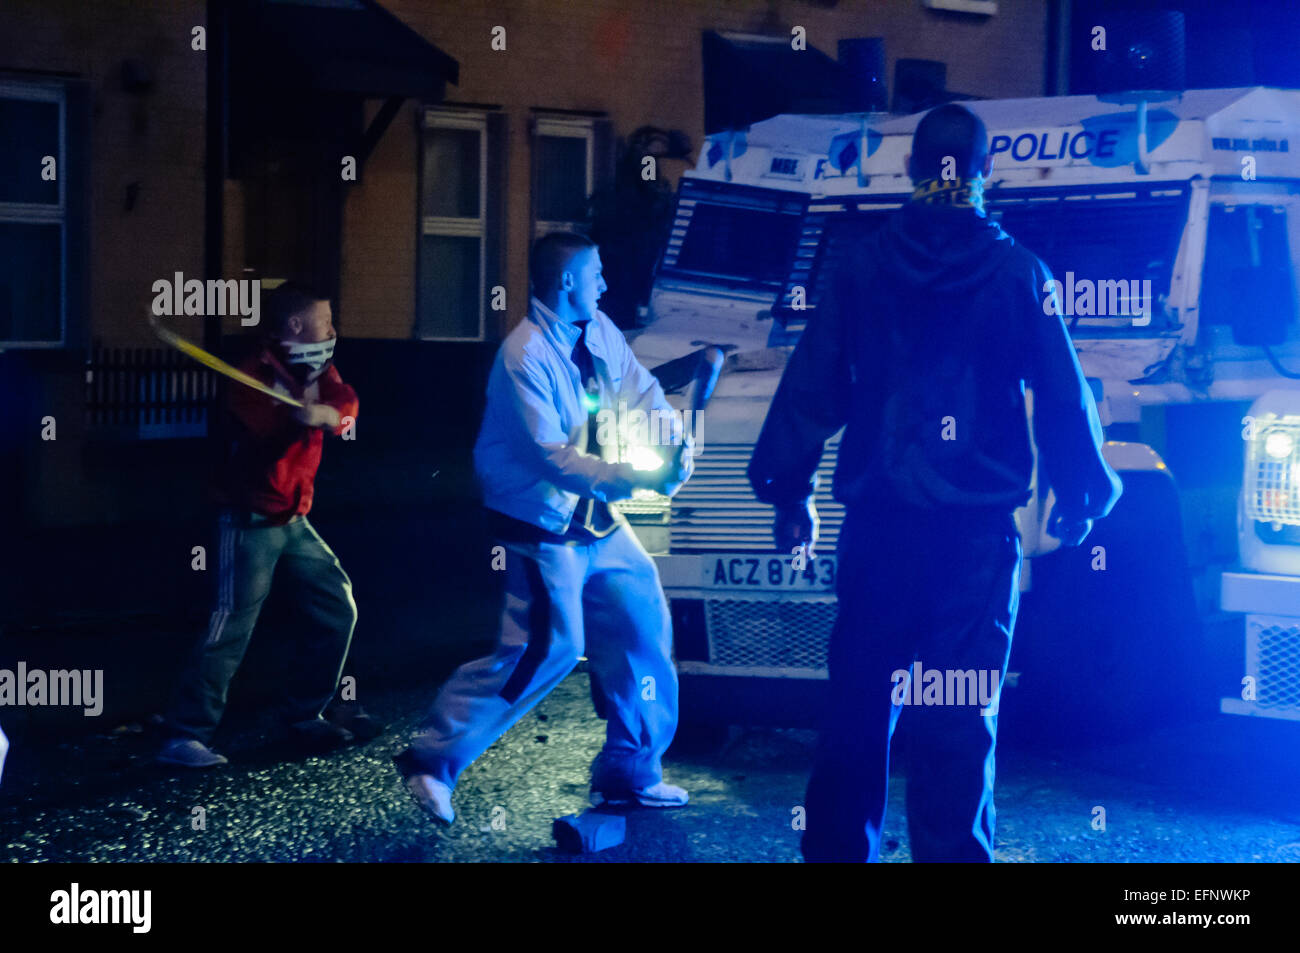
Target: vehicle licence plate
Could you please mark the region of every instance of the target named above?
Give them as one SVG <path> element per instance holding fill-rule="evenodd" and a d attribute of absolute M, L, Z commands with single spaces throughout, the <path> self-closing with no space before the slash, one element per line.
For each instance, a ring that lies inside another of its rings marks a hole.
<path fill-rule="evenodd" d="M 832 556 L 820 556 L 807 562 L 802 570 L 795 568 L 793 557 L 736 555 L 719 557 L 703 561 L 703 586 L 715 588 L 763 590 L 834 591 L 836 575 L 836 559 Z"/>

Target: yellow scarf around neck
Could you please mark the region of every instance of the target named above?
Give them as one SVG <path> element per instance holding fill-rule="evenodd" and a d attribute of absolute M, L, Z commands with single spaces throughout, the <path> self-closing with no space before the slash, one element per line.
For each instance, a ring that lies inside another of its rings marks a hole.
<path fill-rule="evenodd" d="M 965 179 L 960 178 L 948 180 L 937 178 L 931 178 L 920 181 L 916 186 L 910 201 L 922 204 L 948 206 L 962 208 L 973 208 L 982 215 L 984 211 L 984 180 L 981 175 Z"/>

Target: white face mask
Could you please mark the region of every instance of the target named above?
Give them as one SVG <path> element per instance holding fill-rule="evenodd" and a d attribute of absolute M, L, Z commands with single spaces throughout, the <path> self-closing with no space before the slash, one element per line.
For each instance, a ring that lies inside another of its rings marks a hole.
<path fill-rule="evenodd" d="M 311 343 L 295 342 L 284 342 L 288 365 L 305 367 L 308 371 L 309 379 L 319 375 L 332 359 L 337 338 L 330 338 L 324 341 Z"/>

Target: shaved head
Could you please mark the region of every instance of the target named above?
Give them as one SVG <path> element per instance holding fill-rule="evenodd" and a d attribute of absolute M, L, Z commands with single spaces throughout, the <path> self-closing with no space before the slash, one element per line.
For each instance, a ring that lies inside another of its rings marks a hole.
<path fill-rule="evenodd" d="M 914 182 L 942 176 L 945 157 L 953 157 L 956 175 L 961 178 L 971 178 L 983 172 L 988 153 L 988 136 L 984 123 L 971 111 L 957 104 L 946 104 L 930 111 L 921 119 L 914 134 L 908 172 Z"/>
<path fill-rule="evenodd" d="M 566 321 L 586 321 L 596 316 L 600 296 L 608 289 L 603 277 L 603 266 L 596 243 L 583 235 L 567 232 L 555 232 L 540 238 L 533 247 L 530 263 L 530 272 L 533 294 L 545 305 Z"/>
<path fill-rule="evenodd" d="M 530 278 L 534 293 L 540 298 L 545 298 L 559 289 L 564 272 L 574 257 L 581 252 L 598 247 L 595 242 L 583 235 L 570 232 L 553 232 L 542 237 L 534 244 L 530 258 Z"/>

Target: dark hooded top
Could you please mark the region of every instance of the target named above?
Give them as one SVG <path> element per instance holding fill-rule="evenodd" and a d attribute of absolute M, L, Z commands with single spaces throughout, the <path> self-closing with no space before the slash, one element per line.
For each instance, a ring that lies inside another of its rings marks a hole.
<path fill-rule="evenodd" d="M 847 255 L 792 354 L 765 421 L 747 473 L 758 499 L 776 505 L 805 504 L 816 488 L 816 469 L 827 439 L 844 426 L 833 496 L 850 508 L 894 508 L 901 504 L 929 510 L 976 510 L 1009 513 L 1030 499 L 1033 455 L 1025 404 L 1025 387 L 1033 388 L 1033 437 L 1039 452 L 1040 476 L 1055 488 L 1058 513 L 1071 521 L 1104 517 L 1119 496 L 1120 480 L 1100 456 L 1102 434 L 1096 408 L 1059 311 L 1044 313 L 1051 275 L 1044 263 L 976 209 L 911 204 L 902 207 L 877 233 Z"/>

